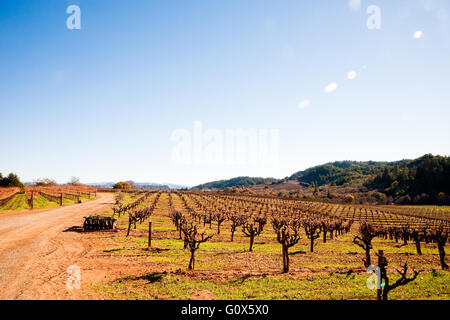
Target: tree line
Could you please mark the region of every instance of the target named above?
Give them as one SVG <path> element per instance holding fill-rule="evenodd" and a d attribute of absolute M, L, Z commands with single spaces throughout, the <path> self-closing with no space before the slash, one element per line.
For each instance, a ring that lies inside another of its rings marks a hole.
<path fill-rule="evenodd" d="M 397 204 L 431 204 L 450 205 L 450 157 L 436 156 L 429 154 L 417 159 L 392 167 L 385 167 L 382 173 L 378 174 L 366 184 L 367 187 L 372 188 L 384 193 L 388 196 L 392 196 Z"/>
<path fill-rule="evenodd" d="M 18 187 L 22 189 L 24 188 L 24 184 L 22 183 L 17 175 L 13 173 L 11 173 L 7 176 L 3 177 L 1 173 L 0 174 L 0 187 Z"/>

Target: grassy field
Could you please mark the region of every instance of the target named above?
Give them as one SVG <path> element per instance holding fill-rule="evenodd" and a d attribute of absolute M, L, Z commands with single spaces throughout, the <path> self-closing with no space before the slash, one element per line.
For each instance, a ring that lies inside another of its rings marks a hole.
<path fill-rule="evenodd" d="M 309 252 L 309 241 L 304 235 L 297 245 L 290 249 L 291 270 L 290 274 L 281 274 L 281 246 L 277 242 L 271 225 L 267 224 L 263 233 L 255 239 L 254 252 L 248 252 L 249 242 L 240 229 L 236 232 L 234 242 L 230 242 L 229 223 L 224 223 L 221 227 L 221 235 L 216 234 L 212 240 L 202 244 L 196 254 L 196 271 L 187 271 L 189 252 L 183 249 L 183 243 L 168 216 L 168 194 L 162 194 L 152 217 L 153 249 L 147 250 L 148 223 L 146 222 L 131 231 L 130 237 L 125 237 L 128 220 L 127 215 L 122 215 L 119 220 L 120 231 L 116 234 L 103 235 L 107 240 L 108 246 L 104 248 L 102 254 L 130 259 L 130 263 L 142 267 L 140 272 L 119 277 L 113 281 L 103 282 L 93 288 L 107 298 L 118 299 L 375 299 L 375 291 L 369 290 L 366 285 L 368 275 L 362 265 L 363 251 L 352 242 L 355 231 L 324 243 L 318 239 L 313 253 Z M 450 272 L 440 270 L 438 250 L 434 244 L 422 244 L 423 255 L 417 255 L 413 243 L 403 246 L 393 241 L 376 239 L 373 243 L 374 250 L 383 249 L 388 260 L 390 280 L 394 281 L 399 277 L 394 268 L 398 268 L 406 262 L 408 266 L 421 271 L 420 275 L 413 283 L 393 290 L 390 294 L 390 299 L 450 299 Z M 182 207 L 181 199 L 174 194 L 173 201 L 175 207 Z M 206 226 L 207 230 L 213 233 L 217 231 L 217 227 L 214 223 L 211 230 Z"/>
<path fill-rule="evenodd" d="M 37 209 L 46 209 L 59 207 L 60 206 L 56 203 L 48 200 L 40 195 L 34 200 L 34 208 Z M 64 204 L 64 201 L 63 202 Z"/>
<path fill-rule="evenodd" d="M 20 211 L 25 210 L 29 208 L 25 194 L 18 194 L 8 203 L 4 206 L 0 208 L 0 212 L 15 211 Z"/>
<path fill-rule="evenodd" d="M 18 212 L 30 209 L 25 194 L 17 194 L 9 203 L 2 207 L 0 207 L 0 212 Z M 47 200 L 47 199 L 40 195 L 34 199 L 34 209 L 50 209 L 59 207 L 59 204 L 55 202 Z M 63 198 L 63 205 L 72 205 L 76 203 L 74 200 Z M 80 200 L 83 202 L 89 201 L 95 199 L 94 197 L 89 198 L 85 197 L 80 197 Z"/>

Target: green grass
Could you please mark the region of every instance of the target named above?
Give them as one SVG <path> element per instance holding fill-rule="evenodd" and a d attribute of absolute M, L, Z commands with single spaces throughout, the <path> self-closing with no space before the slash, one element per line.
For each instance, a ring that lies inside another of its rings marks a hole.
<path fill-rule="evenodd" d="M 17 212 L 29 209 L 28 203 L 25 194 L 18 194 L 6 205 L 0 208 L 0 212 L 5 212 L 10 211 Z M 59 207 L 59 203 L 47 200 L 47 199 L 40 195 L 34 199 L 34 204 L 33 202 L 34 209 L 50 209 Z M 76 204 L 76 201 L 67 198 L 63 198 L 63 205 L 71 205 Z M 81 202 L 86 202 L 95 199 L 94 197 L 89 198 L 85 197 L 80 197 Z"/>
<path fill-rule="evenodd" d="M 80 199 L 82 202 L 87 202 L 95 199 L 93 196 L 90 198 L 83 196 L 81 196 Z"/>
<path fill-rule="evenodd" d="M 19 194 L 15 196 L 14 196 L 12 200 L 7 204 L 4 206 L 0 208 L 0 212 L 13 211 L 21 211 L 25 210 L 29 208 L 25 194 Z"/>
<path fill-rule="evenodd" d="M 133 193 L 124 192 L 122 193 L 124 197 L 122 202 L 124 206 L 125 205 L 129 204 L 135 201 L 139 198 L 140 195 L 133 194 Z"/>
<path fill-rule="evenodd" d="M 209 292 L 215 299 L 226 300 L 315 300 L 373 300 L 376 296 L 376 292 L 366 287 L 367 275 L 363 274 L 332 274 L 328 273 L 299 275 L 275 275 L 245 276 L 234 279 L 223 280 L 219 279 L 201 279 L 184 276 L 169 275 L 164 273 L 155 272 L 138 276 L 127 276 L 119 278 L 112 282 L 95 286 L 96 290 L 106 293 L 107 297 L 114 299 L 191 299 L 198 292 Z M 450 292 L 450 274 L 437 272 L 437 274 L 427 273 L 419 275 L 419 279 L 409 285 L 395 289 L 390 294 L 390 300 L 421 299 L 448 300 Z M 395 275 L 391 281 L 396 279 Z"/>
<path fill-rule="evenodd" d="M 45 198 L 41 196 L 39 196 L 34 200 L 33 207 L 34 205 L 34 209 L 46 209 L 60 207 L 58 206 L 60 205 L 55 202 L 50 201 Z"/>

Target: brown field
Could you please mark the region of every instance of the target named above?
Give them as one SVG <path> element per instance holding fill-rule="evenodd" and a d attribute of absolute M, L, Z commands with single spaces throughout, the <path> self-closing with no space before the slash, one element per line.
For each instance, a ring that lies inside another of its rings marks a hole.
<path fill-rule="evenodd" d="M 259 185 L 248 188 L 248 189 L 253 191 L 257 193 L 264 193 L 265 191 L 269 191 L 269 190 L 273 192 L 286 191 L 288 192 L 293 191 L 301 191 L 307 189 L 301 186 L 300 186 L 299 182 L 295 180 L 290 180 L 285 182 L 277 184 L 269 185 L 268 184 L 267 188 L 263 185 Z"/>
<path fill-rule="evenodd" d="M 48 194 L 52 194 L 56 195 L 62 193 L 76 194 L 80 192 L 96 192 L 98 188 L 94 187 L 82 186 L 52 186 L 48 187 L 34 186 L 26 186 L 24 190 L 28 193 L 33 192 L 43 192 Z"/>
<path fill-rule="evenodd" d="M 20 188 L 12 187 L 8 187 L 6 188 L 0 187 L 0 200 L 6 198 L 7 198 L 12 195 L 16 193 L 21 191 Z"/>
<path fill-rule="evenodd" d="M 83 216 L 100 214 L 113 215 L 114 194 L 99 193 L 96 200 L 76 205 L 31 213 L 0 213 L 0 231 L 4 236 L 0 241 L 0 298 L 15 299 L 268 299 L 282 300 L 375 299 L 374 292 L 366 287 L 367 273 L 362 261 L 365 252 L 353 243 L 353 237 L 358 234 L 359 221 L 368 220 L 382 224 L 394 221 L 399 224 L 424 221 L 429 211 L 420 209 L 421 217 L 404 215 L 397 212 L 387 213 L 388 208 L 357 211 L 358 216 L 348 233 L 340 234 L 324 243 L 321 238 L 316 240 L 314 252 L 310 252 L 310 242 L 302 228 L 299 242 L 289 250 L 290 273 L 282 273 L 282 251 L 269 219 L 262 233 L 255 238 L 253 251 L 249 253 L 249 238 L 238 228 L 231 243 L 230 219 L 221 223 L 219 235 L 217 222 L 200 223 L 198 229 L 214 236 L 210 240 L 201 244 L 196 254 L 195 270 L 188 270 L 190 254 L 188 249 L 183 249 L 183 243 L 170 215 L 170 208 L 188 213 L 190 207 L 198 213 L 207 212 L 207 208 L 266 208 L 267 202 L 269 210 L 309 205 L 316 210 L 327 209 L 330 214 L 343 216 L 354 213 L 353 207 L 256 197 L 235 197 L 205 194 L 152 192 L 148 193 L 127 193 L 122 200 L 123 206 L 139 203 L 136 207 L 118 217 L 118 231 L 82 232 Z M 450 274 L 448 270 L 441 270 L 436 243 L 422 243 L 422 255 L 417 254 L 414 242 L 409 239 L 406 245 L 399 241 L 378 237 L 373 240 L 372 258 L 376 260 L 375 252 L 383 248 L 389 264 L 387 269 L 392 280 L 398 279 L 396 270 L 406 262 L 410 268 L 407 276 L 412 276 L 411 269 L 421 271 L 416 281 L 392 291 L 390 298 L 395 300 L 422 299 L 450 300 Z M 71 265 L 80 266 L 82 273 L 82 285 L 80 290 L 67 290 L 65 282 L 68 276 L 65 270 Z M 135 222 L 127 238 L 129 219 L 145 208 L 152 208 L 151 215 Z M 152 247 L 148 248 L 149 221 L 152 221 Z"/>
<path fill-rule="evenodd" d="M 79 186 L 51 186 L 47 187 L 37 186 L 25 186 L 24 190 L 29 198 L 32 192 L 43 192 L 48 194 L 57 195 L 61 193 L 76 194 L 80 192 L 84 193 L 91 192 L 97 192 L 97 187 Z M 6 198 L 14 194 L 23 191 L 19 188 L 15 187 L 10 187 L 6 188 L 0 188 L 0 199 Z"/>

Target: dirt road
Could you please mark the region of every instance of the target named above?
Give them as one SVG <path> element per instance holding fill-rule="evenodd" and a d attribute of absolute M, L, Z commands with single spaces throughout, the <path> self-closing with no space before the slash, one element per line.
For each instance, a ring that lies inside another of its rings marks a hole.
<path fill-rule="evenodd" d="M 97 199 L 85 203 L 48 210 L 42 210 L 38 212 L 14 213 L 6 213 L 0 214 L 0 299 L 80 299 L 84 293 L 80 290 L 67 290 L 66 281 L 68 277 L 67 268 L 72 265 L 77 265 L 90 250 L 89 243 L 86 239 L 86 235 L 75 232 L 65 231 L 71 227 L 82 225 L 84 216 L 104 212 L 111 208 L 113 203 L 113 195 L 99 193 Z"/>

